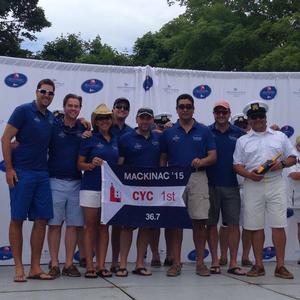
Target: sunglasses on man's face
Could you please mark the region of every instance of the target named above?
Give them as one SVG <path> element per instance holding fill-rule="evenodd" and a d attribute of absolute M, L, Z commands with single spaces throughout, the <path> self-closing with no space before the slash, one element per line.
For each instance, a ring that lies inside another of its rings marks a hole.
<path fill-rule="evenodd" d="M 124 105 L 116 105 L 115 108 L 120 110 L 124 109 L 122 110 L 129 111 L 129 107 Z"/>
<path fill-rule="evenodd" d="M 214 114 L 218 115 L 222 115 L 220 114 L 225 115 L 226 115 L 230 112 L 227 110 L 214 110 Z"/>
<path fill-rule="evenodd" d="M 176 107 L 181 110 L 187 109 L 185 110 L 190 110 L 194 109 L 194 106 L 191 104 L 180 104 Z"/>
<path fill-rule="evenodd" d="M 38 92 L 43 95 L 49 94 L 47 95 L 49 96 L 54 96 L 54 92 L 52 91 L 51 91 L 44 89 L 38 89 Z"/>
<path fill-rule="evenodd" d="M 250 118 L 251 120 L 264 119 L 266 118 L 266 115 L 263 113 L 257 113 L 250 116 Z"/>
<path fill-rule="evenodd" d="M 94 119 L 97 121 L 110 120 L 111 120 L 111 116 L 98 116 Z"/>

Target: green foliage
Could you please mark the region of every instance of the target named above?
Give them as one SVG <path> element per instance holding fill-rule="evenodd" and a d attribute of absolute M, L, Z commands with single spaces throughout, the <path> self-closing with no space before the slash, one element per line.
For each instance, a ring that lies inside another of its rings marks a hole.
<path fill-rule="evenodd" d="M 31 52 L 20 50 L 20 44 L 24 39 L 35 40 L 34 33 L 39 32 L 44 28 L 50 26 L 51 24 L 45 17 L 43 9 L 37 6 L 39 0 L 0 0 L 0 55 L 15 56 L 30 56 Z"/>
<path fill-rule="evenodd" d="M 156 33 L 149 32 L 137 40 L 134 46 L 133 63 L 141 65 L 149 64 L 153 66 L 209 70 L 238 71 L 300 71 L 300 62 L 299 58 L 300 48 L 300 0 L 294 0 L 182 0 L 171 0 L 167 2 L 171 5 L 176 3 L 186 6 L 186 12 L 164 26 Z"/>
<path fill-rule="evenodd" d="M 74 62 L 94 64 L 128 65 L 132 64 L 129 57 L 124 54 L 119 53 L 106 44 L 102 44 L 100 36 L 97 36 L 93 41 L 85 41 L 82 39 L 80 34 L 68 34 L 65 36 L 61 35 L 60 37 L 55 39 L 54 41 L 48 42 L 44 45 L 44 49 L 39 53 L 37 54 L 36 58 L 54 61 L 70 62 Z"/>

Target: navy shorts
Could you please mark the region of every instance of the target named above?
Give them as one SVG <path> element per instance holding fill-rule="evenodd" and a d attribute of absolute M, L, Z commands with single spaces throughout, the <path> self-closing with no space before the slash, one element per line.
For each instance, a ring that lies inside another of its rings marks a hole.
<path fill-rule="evenodd" d="M 18 181 L 14 187 L 10 189 L 11 220 L 26 220 L 27 218 L 30 220 L 43 219 L 48 220 L 53 218 L 53 205 L 48 172 L 46 171 L 41 171 L 25 170 L 15 169 L 18 177 Z"/>

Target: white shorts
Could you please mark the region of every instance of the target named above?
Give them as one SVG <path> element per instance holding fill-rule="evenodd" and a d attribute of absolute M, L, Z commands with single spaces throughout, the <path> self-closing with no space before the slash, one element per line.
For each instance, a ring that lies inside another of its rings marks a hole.
<path fill-rule="evenodd" d="M 283 228 L 287 226 L 287 198 L 285 182 L 282 176 L 276 176 L 274 177 L 265 177 L 261 182 L 255 182 L 249 179 L 245 180 L 243 189 L 244 197 L 243 202 L 244 206 L 243 213 L 243 227 L 248 230 L 257 230 L 264 229 L 265 225 L 265 214 L 267 217 L 267 223 L 272 228 Z"/>
<path fill-rule="evenodd" d="M 84 190 L 80 190 L 79 199 L 80 197 L 80 206 L 83 207 L 100 208 L 101 206 L 101 191 Z"/>

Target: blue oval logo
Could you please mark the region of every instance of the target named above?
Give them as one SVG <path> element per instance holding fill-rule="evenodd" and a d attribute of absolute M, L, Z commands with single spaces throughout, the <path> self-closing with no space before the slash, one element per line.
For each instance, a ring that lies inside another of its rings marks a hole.
<path fill-rule="evenodd" d="M 287 218 L 289 218 L 293 216 L 294 214 L 294 210 L 291 208 L 287 208 Z"/>
<path fill-rule="evenodd" d="M 80 262 L 80 254 L 79 250 L 75 252 L 73 257 L 75 261 Z M 95 253 L 93 253 L 93 258 L 95 255 Z"/>
<path fill-rule="evenodd" d="M 195 97 L 199 99 L 204 99 L 208 97 L 211 93 L 211 88 L 207 85 L 200 85 L 196 87 L 195 87 L 193 91 L 194 98 Z"/>
<path fill-rule="evenodd" d="M 81 88 L 84 92 L 89 93 L 95 93 L 100 91 L 103 87 L 103 82 L 101 80 L 95 79 L 89 79 L 82 83 Z"/>
<path fill-rule="evenodd" d="M 27 81 L 27 76 L 21 73 L 14 73 L 9 75 L 4 80 L 6 85 L 13 88 L 17 88 L 23 86 Z"/>
<path fill-rule="evenodd" d="M 4 160 L 3 159 L 0 163 L 0 170 L 4 172 L 6 172 L 6 169 Z"/>
<path fill-rule="evenodd" d="M 271 246 L 263 248 L 263 259 L 268 260 L 276 256 L 276 254 L 275 247 Z"/>
<path fill-rule="evenodd" d="M 277 89 L 273 86 L 268 86 L 264 88 L 260 91 L 260 97 L 263 99 L 267 100 L 271 100 L 275 97 L 277 93 Z"/>
<path fill-rule="evenodd" d="M 153 79 L 149 76 L 147 74 L 146 78 L 143 83 L 143 87 L 145 91 L 151 90 L 150 89 L 153 85 Z"/>
<path fill-rule="evenodd" d="M 8 260 L 13 258 L 12 251 L 12 250 L 10 246 L 2 246 L 4 247 L 0 247 L 0 260 Z"/>
<path fill-rule="evenodd" d="M 190 251 L 187 257 L 190 261 L 196 261 L 197 257 L 196 256 L 196 251 L 195 249 L 191 251 Z M 208 249 L 204 249 L 204 258 L 205 258 L 209 255 L 209 251 Z"/>
<path fill-rule="evenodd" d="M 283 132 L 289 139 L 294 133 L 294 128 L 292 126 L 286 125 L 284 126 L 280 129 L 282 133 Z"/>

